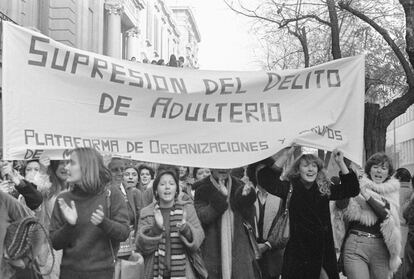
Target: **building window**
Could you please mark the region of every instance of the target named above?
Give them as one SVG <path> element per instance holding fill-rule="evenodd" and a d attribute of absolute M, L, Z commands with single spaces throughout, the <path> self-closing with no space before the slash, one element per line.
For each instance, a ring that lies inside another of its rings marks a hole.
<path fill-rule="evenodd" d="M 400 160 L 401 165 L 405 165 L 409 164 L 414 163 L 414 139 L 411 139 L 407 141 L 401 143 Z"/>

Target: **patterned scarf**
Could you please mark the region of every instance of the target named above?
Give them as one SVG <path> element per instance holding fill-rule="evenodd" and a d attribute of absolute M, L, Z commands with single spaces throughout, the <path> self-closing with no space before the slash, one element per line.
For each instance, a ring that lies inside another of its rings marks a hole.
<path fill-rule="evenodd" d="M 185 269 L 186 265 L 186 261 L 185 248 L 179 236 L 180 236 L 179 230 L 177 224 L 181 222 L 183 218 L 183 206 L 178 204 L 174 204 L 176 205 L 171 209 L 170 214 L 170 235 L 166 236 L 164 232 L 162 235 L 162 238 L 158 245 L 158 248 L 155 252 L 154 264 L 153 271 L 153 278 L 159 279 L 163 278 L 166 267 L 166 261 L 165 257 L 166 253 L 166 237 L 171 237 L 170 238 L 171 248 L 170 254 L 171 256 L 170 273 L 170 279 L 185 279 L 186 271 Z"/>

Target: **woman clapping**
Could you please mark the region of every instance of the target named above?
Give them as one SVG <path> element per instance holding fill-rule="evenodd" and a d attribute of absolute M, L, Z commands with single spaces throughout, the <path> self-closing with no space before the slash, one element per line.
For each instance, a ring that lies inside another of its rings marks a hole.
<path fill-rule="evenodd" d="M 68 174 L 67 182 L 72 184 L 70 190 L 59 195 L 51 217 L 50 234 L 54 250 L 63 250 L 60 278 L 98 279 L 112 279 L 114 271 L 114 258 L 119 247 L 119 243 L 127 239 L 129 234 L 129 224 L 127 207 L 120 191 L 113 188 L 109 190 L 106 185 L 111 181 L 111 172 L 104 166 L 102 157 L 96 150 L 89 148 L 78 148 L 73 151 L 67 168 Z"/>
<path fill-rule="evenodd" d="M 145 263 L 145 278 L 196 278 L 189 261 L 189 257 L 192 253 L 196 253 L 204 238 L 204 233 L 191 200 L 184 201 L 179 198 L 179 181 L 174 171 L 166 170 L 159 174 L 154 181 L 153 186 L 153 190 L 155 201 L 141 211 L 140 221 L 138 226 L 137 245 L 138 250 L 144 255 Z"/>

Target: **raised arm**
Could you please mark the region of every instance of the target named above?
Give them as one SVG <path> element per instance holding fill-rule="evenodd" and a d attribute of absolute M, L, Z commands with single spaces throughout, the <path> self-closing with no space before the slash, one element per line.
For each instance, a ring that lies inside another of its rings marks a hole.
<path fill-rule="evenodd" d="M 332 153 L 334 157 L 336 163 L 340 169 L 340 184 L 336 185 L 331 185 L 331 193 L 330 200 L 340 200 L 348 198 L 358 196 L 360 189 L 359 184 L 359 180 L 354 172 L 349 170 L 344 161 L 344 157 L 342 152 L 337 149 L 335 149 Z"/>

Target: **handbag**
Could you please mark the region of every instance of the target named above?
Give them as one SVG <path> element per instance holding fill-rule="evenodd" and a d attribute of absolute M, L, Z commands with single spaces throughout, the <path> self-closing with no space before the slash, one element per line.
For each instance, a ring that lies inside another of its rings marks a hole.
<path fill-rule="evenodd" d="M 53 251 L 51 242 L 47 231 L 43 225 L 40 222 L 38 218 L 31 216 L 27 216 L 10 224 L 7 229 L 4 241 L 4 258 L 10 265 L 24 270 L 19 270 L 19 272 L 26 272 L 26 274 L 30 273 L 32 278 L 42 278 L 43 275 L 50 275 L 53 270 L 53 266 L 55 262 L 55 257 Z M 52 256 L 52 264 L 48 271 L 44 273 L 40 270 L 38 259 L 43 244 L 47 245 Z"/>
<path fill-rule="evenodd" d="M 190 263 L 197 278 L 200 279 L 207 279 L 208 277 L 208 272 L 205 266 L 204 261 L 201 255 L 201 251 L 199 248 L 196 252 L 190 253 L 192 252 L 187 252 L 187 256 Z"/>
<path fill-rule="evenodd" d="M 118 258 L 115 264 L 114 279 L 135 279 L 144 278 L 145 267 L 144 264 L 144 260 L 141 254 L 137 253 L 138 252 L 133 251 L 129 258 L 126 260 Z"/>
<path fill-rule="evenodd" d="M 261 259 L 261 255 L 255 235 L 252 227 L 248 222 L 244 220 L 243 223 L 243 225 L 246 231 L 249 241 L 251 247 L 254 253 L 255 260 L 257 260 Z"/>
<path fill-rule="evenodd" d="M 135 279 L 144 277 L 144 259 L 140 254 L 133 251 L 127 260 L 116 258 L 111 239 L 109 243 L 113 260 L 115 265 L 115 269 L 113 279 Z M 107 189 L 106 201 L 107 207 L 107 215 L 110 219 L 110 212 L 111 202 L 110 198 L 111 194 L 111 190 Z"/>
<path fill-rule="evenodd" d="M 268 240 L 272 247 L 276 249 L 284 249 L 289 241 L 290 235 L 289 207 L 292 194 L 293 188 L 292 184 L 290 184 L 289 191 L 287 195 L 285 206 L 280 209 L 277 218 L 274 219 L 271 229 L 271 233 L 269 235 Z"/>

